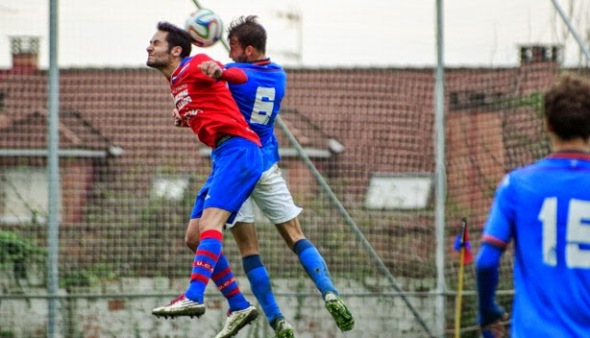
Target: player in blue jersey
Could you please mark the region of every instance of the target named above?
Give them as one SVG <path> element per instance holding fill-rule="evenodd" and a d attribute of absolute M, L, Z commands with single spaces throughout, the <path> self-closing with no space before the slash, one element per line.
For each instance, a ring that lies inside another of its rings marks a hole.
<path fill-rule="evenodd" d="M 566 75 L 558 79 L 544 97 L 544 117 L 553 152 L 544 159 L 507 174 L 499 186 L 482 237 L 482 246 L 477 258 L 476 268 L 479 299 L 479 322 L 486 337 L 503 337 L 504 329 L 501 320 L 508 317 L 504 310 L 495 302 L 495 294 L 498 283 L 500 258 L 510 241 L 514 240 L 514 283 L 515 293 L 512 315 L 511 338 L 534 337 L 550 337 L 569 338 L 590 337 L 590 81 L 571 75 Z"/>
<path fill-rule="evenodd" d="M 279 111 L 286 87 L 286 74 L 282 67 L 272 61 L 265 55 L 266 43 L 266 32 L 263 26 L 258 23 L 255 16 L 240 17 L 231 23 L 228 36 L 230 48 L 230 57 L 235 63 L 227 64 L 223 70 L 216 63 L 209 63 L 210 68 L 203 71 L 214 77 L 220 77 L 223 72 L 236 68 L 242 69 L 249 76 L 246 83 L 234 83 L 228 81 L 229 88 L 248 124 L 259 136 L 262 144 L 263 162 L 263 174 L 250 198 L 246 201 L 236 216 L 236 222 L 228 225 L 238 245 L 243 261 L 243 266 L 251 285 L 252 289 L 277 337 L 294 337 L 292 327 L 284 318 L 274 298 L 268 273 L 260 258 L 258 242 L 254 225 L 254 201 L 275 225 L 289 247 L 298 257 L 303 267 L 313 281 L 325 300 L 325 306 L 334 318 L 338 327 L 343 331 L 350 331 L 354 326 L 354 320 L 350 312 L 340 297 L 332 281 L 324 259 L 313 244 L 305 237 L 297 217 L 302 209 L 295 204 L 277 164 L 279 160 L 278 142 L 274 132 L 275 120 Z M 230 315 L 223 330 L 229 330 L 239 323 L 239 318 Z"/>

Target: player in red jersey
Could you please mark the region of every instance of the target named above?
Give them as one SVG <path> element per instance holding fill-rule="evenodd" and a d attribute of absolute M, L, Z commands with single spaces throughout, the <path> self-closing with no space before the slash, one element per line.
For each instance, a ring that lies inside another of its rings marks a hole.
<path fill-rule="evenodd" d="M 251 130 L 239 110 L 230 92 L 227 88 L 225 81 L 215 81 L 201 71 L 200 66 L 204 61 L 211 61 L 210 57 L 205 54 L 198 54 L 192 57 L 184 57 L 171 74 L 160 69 L 170 82 L 171 91 L 178 115 L 181 117 L 181 121 L 190 127 L 198 137 L 201 142 L 212 148 L 216 148 L 216 142 L 222 137 L 227 135 L 244 137 L 260 146 L 259 138 L 255 132 Z M 224 80 L 229 76 L 232 82 L 243 82 L 248 78 L 243 71 L 232 71 L 223 73 Z M 152 57 L 157 60 L 157 55 L 153 54 L 148 57 L 148 66 L 158 69 L 158 61 L 150 61 Z"/>
<path fill-rule="evenodd" d="M 204 292 L 210 278 L 229 301 L 231 313 L 243 313 L 249 317 L 225 337 L 233 336 L 243 327 L 259 315 L 241 293 L 226 259 L 222 252 L 223 225 L 232 219 L 253 190 L 262 173 L 262 158 L 259 138 L 248 126 L 226 85 L 225 78 L 245 76 L 242 71 L 224 72 L 223 77 L 217 81 L 206 75 L 199 69 L 202 62 L 212 60 L 206 54 L 198 54 L 191 57 L 191 37 L 186 31 L 167 22 L 160 22 L 147 48 L 148 55 L 147 66 L 159 70 L 169 82 L 180 124 L 190 127 L 202 143 L 212 148 L 212 172 L 197 196 L 186 232 L 185 241 L 191 249 L 196 248 L 190 282 L 187 291 L 169 304 L 152 310 L 153 315 L 168 317 L 183 316 L 198 317 L 205 312 Z"/>

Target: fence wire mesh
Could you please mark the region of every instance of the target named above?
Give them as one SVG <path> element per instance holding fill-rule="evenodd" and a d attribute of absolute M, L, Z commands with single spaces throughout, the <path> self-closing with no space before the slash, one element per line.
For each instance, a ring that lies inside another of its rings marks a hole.
<path fill-rule="evenodd" d="M 474 253 L 479 249 L 478 239 L 498 182 L 507 171 L 545 156 L 550 151 L 540 116 L 543 93 L 559 73 L 567 71 L 589 76 L 587 64 L 562 65 L 560 45 L 533 44 L 511 49 L 521 60 L 513 66 L 446 67 L 445 72 L 445 115 L 447 194 L 445 206 L 445 330 L 436 331 L 437 278 L 434 197 L 435 146 L 434 68 L 430 67 L 319 67 L 315 68 L 287 67 L 288 86 L 281 117 L 288 132 L 277 126 L 282 158 L 280 165 L 296 202 L 305 209 L 299 217 L 305 234 L 321 251 L 338 289 L 356 317 L 356 327 L 346 337 L 440 337 L 452 335 L 459 263 L 453 245 L 462 218 L 467 218 Z M 60 176 L 58 333 L 60 337 L 213 337 L 223 324 L 228 306 L 212 284 L 207 291 L 207 314 L 200 319 L 161 320 L 151 316 L 151 308 L 164 304 L 186 289 L 193 255 L 182 242 L 194 198 L 210 169 L 209 152 L 188 129 L 174 128 L 170 112 L 173 108 L 167 83 L 158 73 L 146 67 L 90 67 L 60 68 L 59 97 L 59 172 Z M 39 37 L 19 34 L 17 29 L 0 34 L 11 46 L 0 51 L 13 59 L 0 72 L 0 337 L 45 337 L 47 328 L 48 181 L 47 168 L 48 71 L 39 65 Z M 259 211 L 256 220 L 262 258 L 271 276 L 277 300 L 287 318 L 293 322 L 299 337 L 321 338 L 342 337 L 297 258 L 285 244 L 273 225 Z M 466 266 L 461 317 L 462 337 L 478 337 L 473 265 Z M 225 232 L 224 250 L 246 296 L 254 302 L 232 234 Z M 509 254 L 502 260 L 500 302 L 509 311 L 512 298 L 512 262 Z M 241 331 L 238 337 L 270 337 L 274 334 L 263 318 Z M 73 39 L 86 39 L 76 34 L 84 22 L 67 23 L 77 28 L 62 33 Z M 0 8 L 9 17 L 11 8 L 21 8 L 15 0 Z M 353 226 L 334 201 L 340 202 L 353 222 Z M 321 186 L 324 179 L 331 191 Z M 149 35 L 136 37 L 147 41 Z"/>

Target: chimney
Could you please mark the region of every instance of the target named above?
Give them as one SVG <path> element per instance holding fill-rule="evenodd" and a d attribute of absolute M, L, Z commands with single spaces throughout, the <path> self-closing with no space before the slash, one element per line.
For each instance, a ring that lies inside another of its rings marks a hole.
<path fill-rule="evenodd" d="M 36 72 L 38 68 L 39 37 L 29 36 L 19 36 L 15 37 L 10 37 L 12 57 L 12 69 L 14 72 L 30 74 Z"/>
<path fill-rule="evenodd" d="M 561 54 L 562 46 L 558 45 L 519 45 L 520 53 L 520 61 L 521 65 L 537 63 L 553 63 L 557 64 L 561 63 Z"/>

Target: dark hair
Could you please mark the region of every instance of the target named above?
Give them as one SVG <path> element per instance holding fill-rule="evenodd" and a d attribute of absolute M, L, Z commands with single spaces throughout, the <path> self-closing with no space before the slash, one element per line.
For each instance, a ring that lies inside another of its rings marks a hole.
<path fill-rule="evenodd" d="M 157 29 L 168 33 L 166 39 L 169 46 L 169 51 L 174 47 L 178 46 L 182 48 L 182 51 L 180 55 L 181 58 L 184 58 L 190 55 L 192 46 L 191 42 L 192 40 L 189 33 L 185 30 L 174 25 L 168 22 L 159 22 L 157 25 Z"/>
<path fill-rule="evenodd" d="M 559 78 L 544 96 L 544 115 L 555 134 L 564 140 L 569 140 L 577 138 L 582 138 L 586 140 L 590 137 L 590 80 L 570 74 L 566 74 Z"/>
<path fill-rule="evenodd" d="M 257 22 L 257 16 L 253 15 L 248 16 L 242 16 L 232 21 L 228 29 L 228 40 L 232 37 L 236 37 L 240 44 L 244 47 L 251 46 L 262 53 L 266 53 L 266 43 L 267 37 L 265 28 Z"/>

